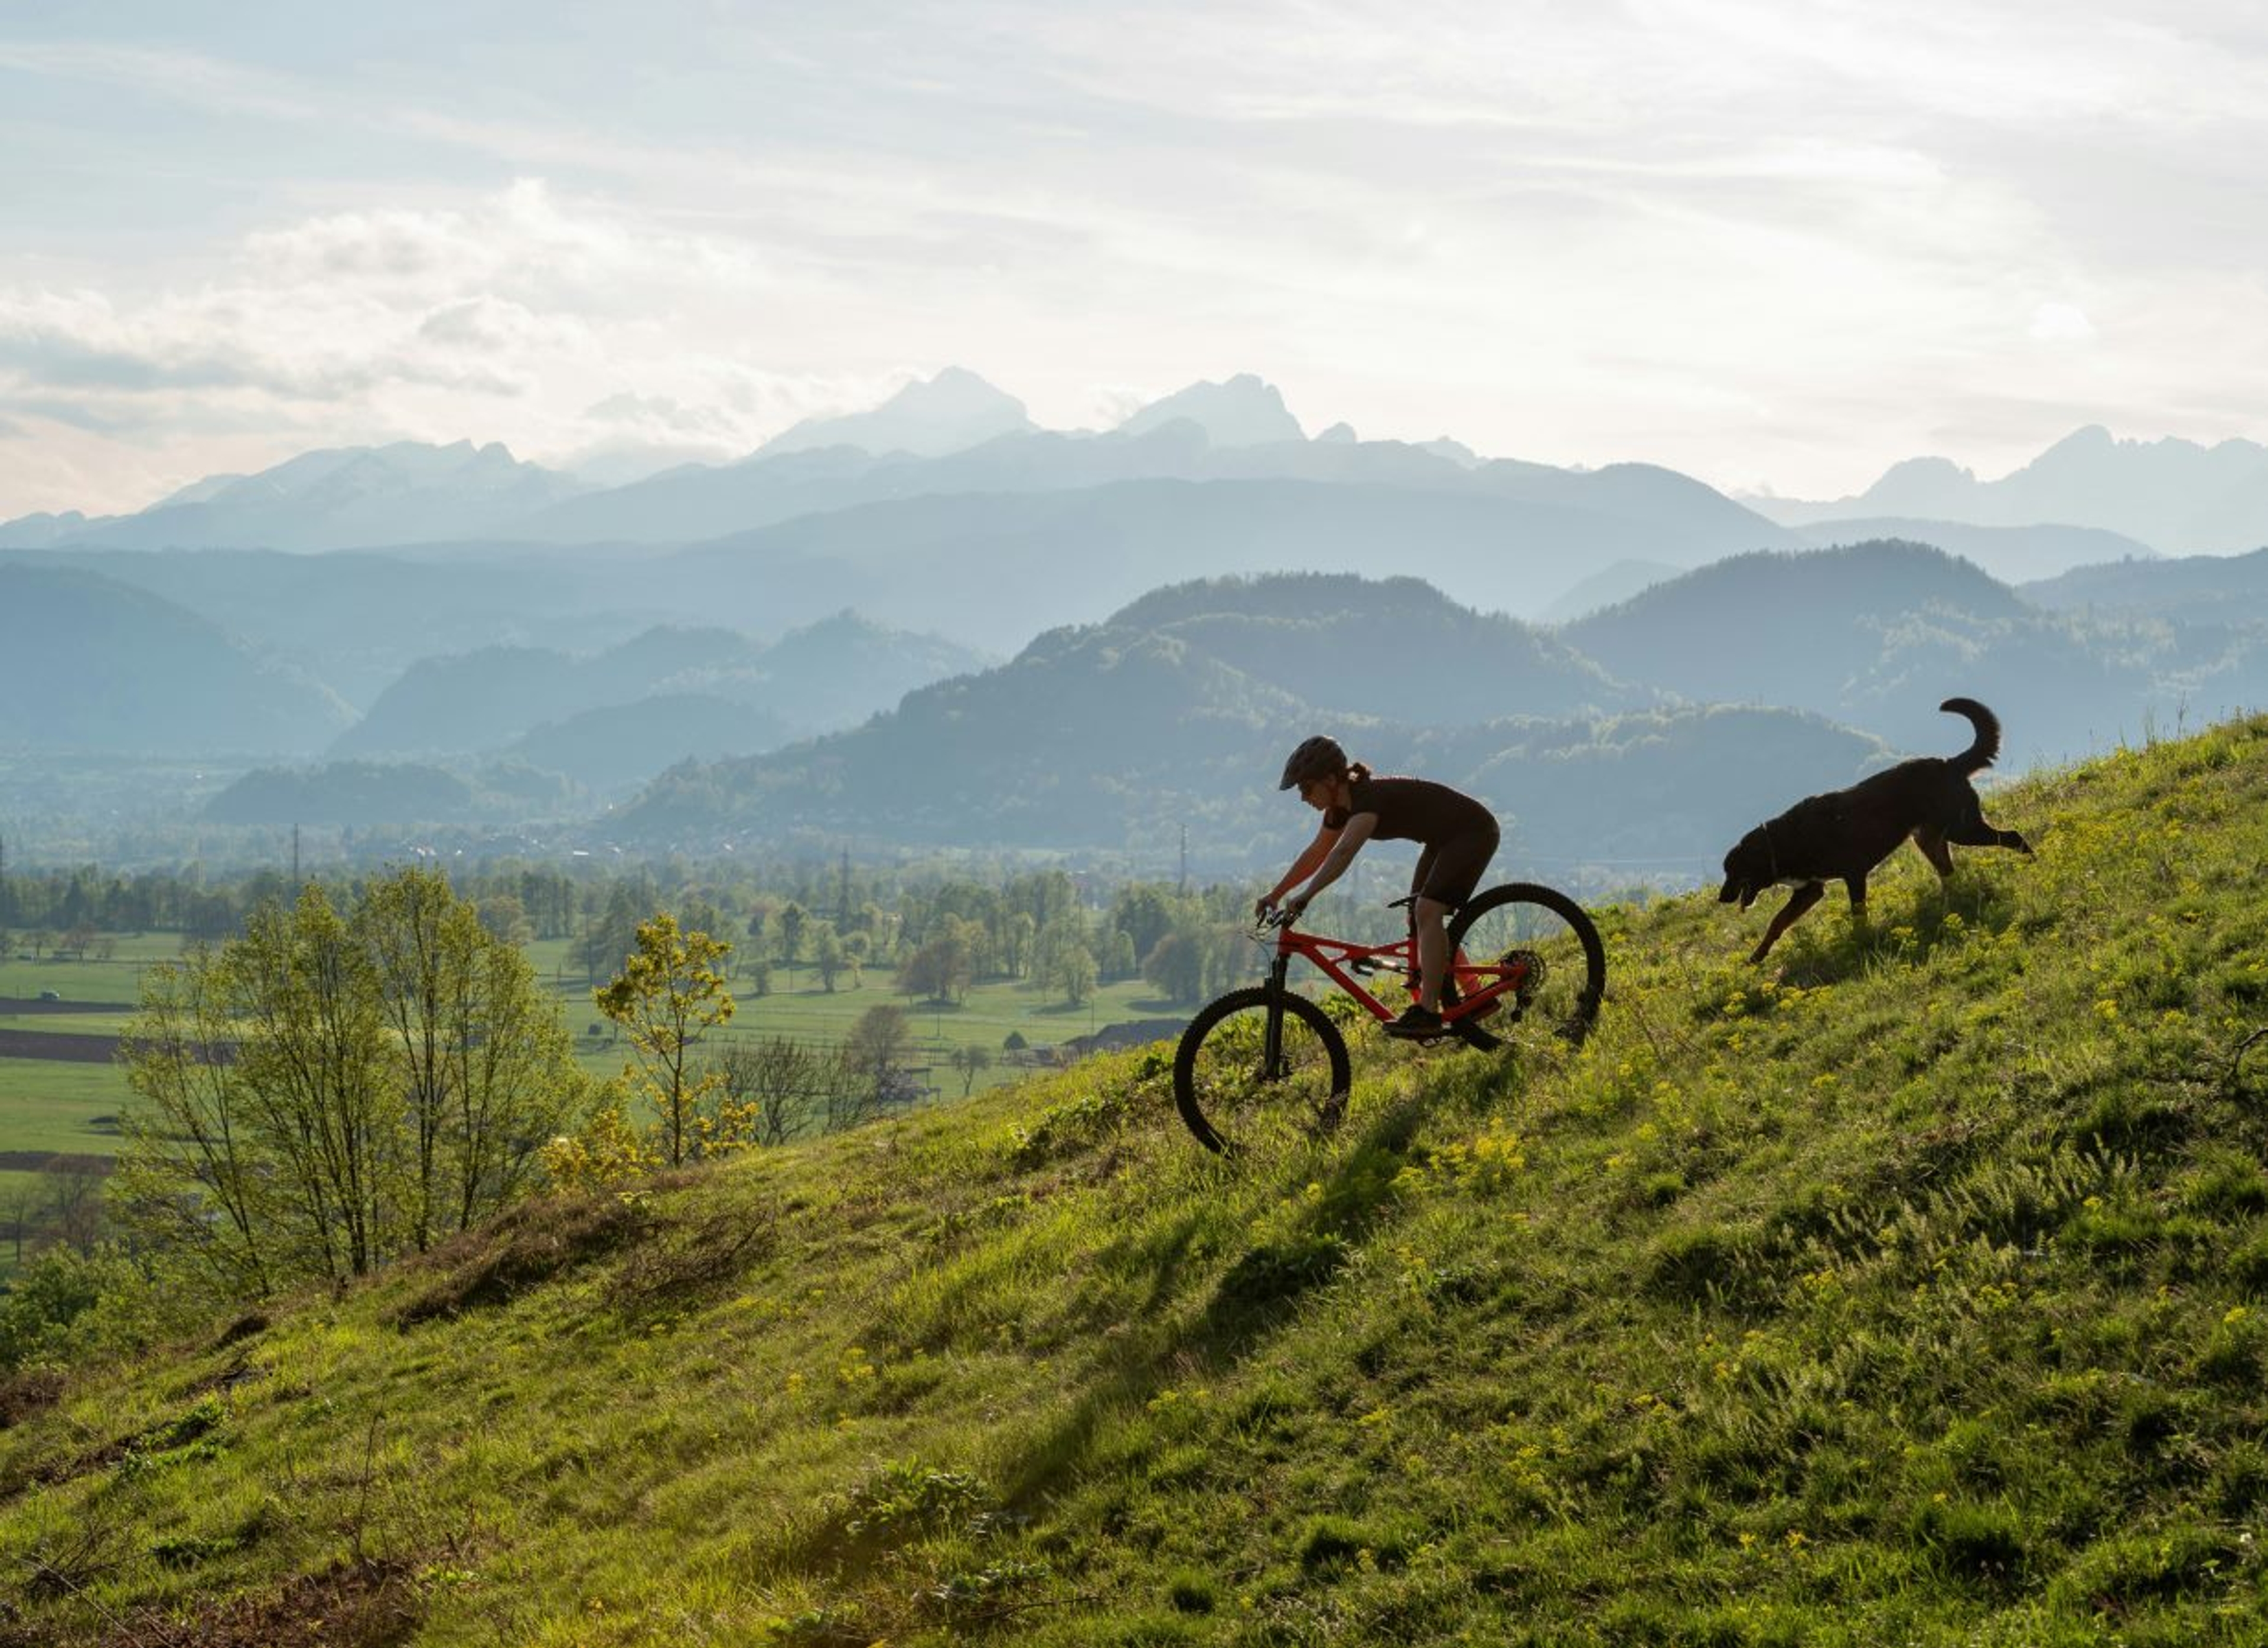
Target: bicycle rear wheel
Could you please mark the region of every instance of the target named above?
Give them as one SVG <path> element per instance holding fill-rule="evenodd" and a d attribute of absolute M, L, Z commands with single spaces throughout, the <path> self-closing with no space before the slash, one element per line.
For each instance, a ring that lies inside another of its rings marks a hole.
<path fill-rule="evenodd" d="M 1594 1025 L 1603 995 L 1607 973 L 1603 945 L 1587 914 L 1573 900 L 1549 887 L 1522 882 L 1486 890 L 1462 906 L 1447 927 L 1448 945 L 1457 963 L 1459 991 L 1468 997 L 1507 982 L 1495 1013 L 1456 1021 L 1453 1028 L 1468 1044 L 1487 1050 L 1499 1046 L 1514 1024 L 1538 1026 L 1579 1045 Z"/>
<path fill-rule="evenodd" d="M 1178 1110 L 1194 1137 L 1216 1152 L 1329 1130 L 1342 1117 L 1351 1086 L 1351 1063 L 1344 1039 L 1319 1005 L 1302 997 L 1262 986 L 1232 991 L 1206 1006 L 1187 1027 L 1176 1050 L 1173 1085 Z M 1274 1056 L 1268 1052 L 1270 1018 L 1278 1022 Z"/>

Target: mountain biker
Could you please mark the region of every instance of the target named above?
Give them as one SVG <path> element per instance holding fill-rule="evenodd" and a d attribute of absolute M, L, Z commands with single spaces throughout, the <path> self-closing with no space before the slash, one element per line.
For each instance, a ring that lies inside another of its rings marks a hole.
<path fill-rule="evenodd" d="M 1443 1034 L 1440 1012 L 1448 960 L 1445 917 L 1471 896 L 1500 839 L 1498 823 L 1484 804 L 1446 785 L 1410 776 L 1374 776 L 1366 764 L 1350 763 L 1340 744 L 1320 734 L 1302 741 L 1285 763 L 1278 789 L 1298 788 L 1302 800 L 1323 814 L 1320 831 L 1280 880 L 1254 906 L 1256 921 L 1279 909 L 1285 922 L 1296 920 L 1317 894 L 1338 878 L 1368 840 L 1417 840 L 1423 847 L 1411 880 L 1411 923 L 1420 972 L 1418 1000 L 1385 1028 L 1388 1034 L 1417 1040 Z M 1305 890 L 1285 896 L 1305 879 Z"/>

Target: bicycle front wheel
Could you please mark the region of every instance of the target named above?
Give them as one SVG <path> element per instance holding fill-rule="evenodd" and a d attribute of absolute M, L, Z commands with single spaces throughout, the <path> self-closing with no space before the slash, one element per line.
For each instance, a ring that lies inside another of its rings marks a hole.
<path fill-rule="evenodd" d="M 1498 1047 L 1515 1024 L 1536 1026 L 1580 1045 L 1595 1023 L 1605 990 L 1606 965 L 1602 942 L 1588 915 L 1573 900 L 1553 889 L 1533 884 L 1511 884 L 1487 890 L 1465 904 L 1449 923 L 1447 935 L 1461 993 L 1468 997 L 1500 987 L 1496 1012 L 1455 1021 L 1456 1033 L 1470 1045 L 1485 1049 Z"/>
<path fill-rule="evenodd" d="M 1205 1007 L 1188 1026 L 1176 1049 L 1173 1086 L 1181 1117 L 1198 1141 L 1217 1152 L 1240 1147 L 1329 1130 L 1343 1115 L 1352 1080 L 1346 1041 L 1320 1006 L 1302 996 L 1254 986 L 1226 994 Z"/>

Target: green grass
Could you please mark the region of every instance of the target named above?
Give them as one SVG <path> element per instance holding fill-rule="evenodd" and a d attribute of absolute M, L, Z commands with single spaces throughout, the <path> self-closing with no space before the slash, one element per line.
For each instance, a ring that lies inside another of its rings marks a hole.
<path fill-rule="evenodd" d="M 106 1155 L 114 1153 L 119 1140 L 114 1130 L 95 1125 L 101 1117 L 115 1116 L 130 1099 L 122 1071 L 113 1063 L 0 1057 L 0 1151 L 47 1151 Z M 141 971 L 151 962 L 179 955 L 180 939 L 171 933 L 117 937 L 114 957 L 107 961 L 30 960 L 16 953 L 0 957 L 0 997 L 36 1001 L 43 990 L 55 990 L 63 1000 L 132 1004 L 137 1000 Z M 114 1013 L 0 1013 L 0 1028 L 66 1034 L 115 1037 L 132 1016 L 129 1010 Z M 0 1279 L 12 1269 L 12 1254 L 0 1248 Z"/>
<path fill-rule="evenodd" d="M 1767 970 L 1740 964 L 1766 912 L 1737 916 L 1704 894 L 1604 916 L 1613 994 L 1586 1048 L 1518 1043 L 1500 1056 L 1400 1048 L 1363 1030 L 1351 1115 L 1336 1136 L 1228 1162 L 1197 1151 L 1173 1118 L 1160 1052 L 1130 1054 L 601 1203 L 534 1204 L 449 1254 L 116 1367 L 74 1373 L 53 1408 L 0 1434 L 0 1569 L 25 1577 L 24 1641 L 117 1640 L 121 1620 L 188 1631 L 218 1606 L 306 1611 L 315 1576 L 354 1574 L 430 1644 L 1351 1643 L 2181 1644 L 2261 1641 L 2268 1487 L 2268 722 L 2247 722 L 2007 790 L 1991 806 L 2040 856 L 1968 853 L 1948 900 L 1915 857 L 1878 879 L 1874 927 L 1854 931 L 1836 899 L 1792 932 Z"/>
<path fill-rule="evenodd" d="M 926 1067 L 925 1080 L 953 1099 L 963 1093 L 962 1077 L 945 1063 L 954 1048 L 976 1046 L 995 1056 L 996 1065 L 976 1077 L 975 1092 L 1020 1079 L 1026 1069 L 1007 1063 L 1002 1048 L 1010 1033 L 1020 1034 L 1033 1049 L 1050 1048 L 1116 1022 L 1189 1017 L 1191 1009 L 1160 999 L 1153 987 L 1138 979 L 1105 985 L 1078 1008 L 1027 983 L 998 980 L 974 985 L 959 1004 L 941 1004 L 900 994 L 891 988 L 889 969 L 869 969 L 858 988 L 840 978 L 836 991 L 825 991 L 811 967 L 776 970 L 771 993 L 757 997 L 744 978 L 732 981 L 737 1012 L 731 1026 L 712 1034 L 717 1044 L 773 1035 L 814 1042 L 841 1042 L 863 1014 L 877 1005 L 897 1005 L 908 1012 L 917 1065 Z M 592 1004 L 590 988 L 578 973 L 565 969 L 563 940 L 531 945 L 531 959 L 558 997 L 585 1064 L 598 1073 L 612 1073 L 621 1067 L 623 1048 L 589 1033 L 593 1023 L 608 1028 Z"/>
<path fill-rule="evenodd" d="M 130 1100 L 122 1070 L 114 1065 L 34 1060 L 0 1060 L 0 1150 L 114 1154 L 119 1141 L 114 1129 L 100 1124 L 105 1117 L 115 1117 Z"/>
<path fill-rule="evenodd" d="M 1187 1017 L 1139 980 L 1105 986 L 1084 1006 L 1072 1008 L 1023 983 L 994 982 L 974 987 L 961 1004 L 944 1005 L 916 1000 L 889 990 L 887 970 L 870 972 L 862 989 L 839 980 L 836 992 L 825 992 L 810 967 L 779 973 L 774 994 L 757 998 L 743 981 L 736 982 L 737 1016 L 715 1043 L 771 1035 L 815 1041 L 841 1041 L 865 1010 L 888 1003 L 908 1009 L 917 1064 L 941 1098 L 961 1098 L 964 1078 L 945 1063 L 954 1048 L 976 1045 L 995 1056 L 996 1064 L 974 1080 L 976 1092 L 1018 1079 L 1027 1070 L 1006 1062 L 1002 1048 L 1010 1032 L 1020 1033 L 1034 1048 L 1048 1048 L 1112 1023 L 1150 1018 Z M 129 1099 L 122 1071 L 110 1064 L 0 1057 L 0 1151 L 70 1150 L 107 1154 L 115 1148 L 115 1136 L 88 1128 L 91 1118 L 116 1113 Z M 33 1000 L 52 989 L 67 1001 L 136 1002 L 142 969 L 180 953 L 175 935 L 154 934 L 120 938 L 115 957 L 108 962 L 0 960 L 0 997 Z M 530 959 L 557 996 L 583 1063 L 595 1073 L 612 1076 L 622 1068 L 628 1048 L 609 1034 L 592 1037 L 590 1025 L 602 1024 L 585 981 L 565 967 L 565 940 L 530 945 Z M 133 1013 L 0 1014 L 0 1027 L 54 1034 L 117 1036 L 126 1029 Z"/>
<path fill-rule="evenodd" d="M 15 951 L 0 957 L 0 997 L 36 999 L 43 990 L 54 990 L 65 999 L 133 1004 L 136 999 L 140 971 L 151 961 L 175 959 L 182 950 L 179 935 L 168 933 L 113 936 L 114 955 L 107 960 L 66 960 L 48 956 L 34 961 L 24 952 L 25 934 L 14 933 Z"/>

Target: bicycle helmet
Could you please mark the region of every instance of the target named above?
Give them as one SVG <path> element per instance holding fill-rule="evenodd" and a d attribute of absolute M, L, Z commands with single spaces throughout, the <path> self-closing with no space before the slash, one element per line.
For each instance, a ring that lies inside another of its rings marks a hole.
<path fill-rule="evenodd" d="M 1302 741 L 1292 754 L 1284 769 L 1278 790 L 1289 790 L 1313 779 L 1332 776 L 1347 769 L 1348 761 L 1343 747 L 1329 736 L 1317 735 Z"/>

